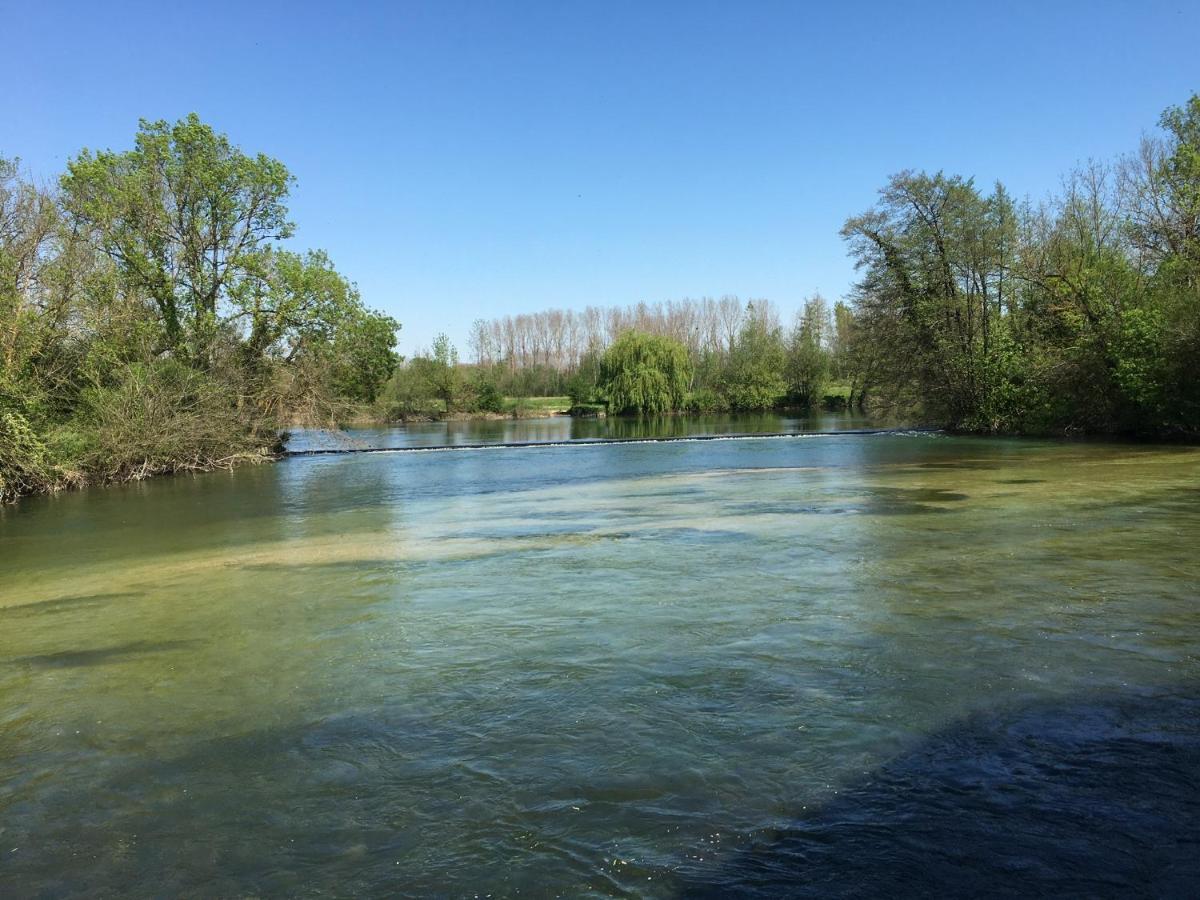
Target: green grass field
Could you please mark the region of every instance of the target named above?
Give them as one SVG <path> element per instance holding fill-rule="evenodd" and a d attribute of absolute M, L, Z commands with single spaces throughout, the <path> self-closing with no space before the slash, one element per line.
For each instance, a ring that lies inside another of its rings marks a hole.
<path fill-rule="evenodd" d="M 517 411 L 522 415 L 549 415 L 556 412 L 564 412 L 570 408 L 571 402 L 569 396 L 549 396 L 545 397 L 505 397 L 505 408 L 507 412 Z"/>

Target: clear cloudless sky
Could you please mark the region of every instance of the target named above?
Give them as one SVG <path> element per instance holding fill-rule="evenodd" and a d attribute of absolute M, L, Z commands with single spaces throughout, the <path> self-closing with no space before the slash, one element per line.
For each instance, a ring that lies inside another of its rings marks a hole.
<path fill-rule="evenodd" d="M 850 2 L 545 2 L 123 2 L 0 0 L 6 87 L 0 94 L 0 155 L 19 156 L 35 178 L 54 179 L 80 147 L 127 149 L 141 118 L 175 120 L 193 110 L 244 149 L 284 160 L 298 180 L 291 203 L 298 247 L 324 247 L 370 303 L 402 320 L 401 352 L 412 353 L 444 329 L 463 350 L 471 320 L 532 310 L 723 295 L 772 298 L 788 314 L 816 289 L 832 299 L 846 293 L 855 276 L 837 232 L 845 218 L 869 207 L 889 174 L 909 167 L 973 175 L 983 186 L 1001 178 L 1015 196 L 1045 197 L 1076 162 L 1131 151 L 1164 109 L 1200 89 L 1200 2 Z"/>

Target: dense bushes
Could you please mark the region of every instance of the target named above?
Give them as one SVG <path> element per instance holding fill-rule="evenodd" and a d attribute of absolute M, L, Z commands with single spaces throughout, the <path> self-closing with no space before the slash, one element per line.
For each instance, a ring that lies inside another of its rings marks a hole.
<path fill-rule="evenodd" d="M 129 365 L 114 375 L 109 384 L 84 391 L 75 424 L 81 439 L 78 448 L 80 468 L 107 480 L 124 480 L 153 474 L 224 466 L 243 459 L 260 458 L 274 451 L 278 443 L 276 432 L 255 415 L 245 416 L 229 398 L 233 386 L 171 359 Z"/>

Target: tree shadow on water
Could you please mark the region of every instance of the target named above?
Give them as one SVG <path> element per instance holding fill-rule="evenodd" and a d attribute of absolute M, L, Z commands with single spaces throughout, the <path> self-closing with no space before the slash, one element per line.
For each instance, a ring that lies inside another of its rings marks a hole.
<path fill-rule="evenodd" d="M 841 794 L 838 800 L 800 818 L 769 840 L 745 848 L 719 870 L 699 870 L 685 874 L 681 894 L 689 897 L 908 896 L 1117 896 L 1194 897 L 1200 889 L 1200 695 L 1193 691 L 1184 696 L 1124 695 L 1039 705 L 974 716 L 931 737 Z"/>

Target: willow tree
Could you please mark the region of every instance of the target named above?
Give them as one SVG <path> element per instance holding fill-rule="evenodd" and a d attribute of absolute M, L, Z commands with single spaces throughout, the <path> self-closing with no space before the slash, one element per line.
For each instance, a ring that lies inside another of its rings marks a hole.
<path fill-rule="evenodd" d="M 630 330 L 621 335 L 607 350 L 601 360 L 600 373 L 600 388 L 612 413 L 651 415 L 668 413 L 683 408 L 691 381 L 692 369 L 686 349 L 681 343 L 670 338 Z"/>

